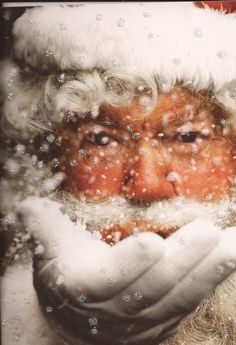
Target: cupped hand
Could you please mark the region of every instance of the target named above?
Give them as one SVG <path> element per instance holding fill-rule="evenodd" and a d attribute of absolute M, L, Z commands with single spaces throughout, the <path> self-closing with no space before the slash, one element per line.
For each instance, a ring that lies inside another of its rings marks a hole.
<path fill-rule="evenodd" d="M 165 240 L 159 236 L 149 232 L 131 236 L 111 247 L 107 244 L 94 238 L 85 228 L 84 224 L 73 224 L 67 215 L 62 214 L 59 204 L 46 198 L 30 197 L 20 203 L 18 211 L 34 242 L 34 284 L 41 305 L 48 317 L 61 331 L 63 336 L 73 344 L 78 344 L 80 339 L 87 344 L 116 345 L 126 344 L 130 345 L 155 344 L 169 336 L 175 329 L 181 319 L 193 310 L 204 297 L 208 296 L 211 291 L 234 270 L 236 263 L 236 232 L 233 228 L 222 231 L 207 221 L 198 220 L 185 226 Z"/>

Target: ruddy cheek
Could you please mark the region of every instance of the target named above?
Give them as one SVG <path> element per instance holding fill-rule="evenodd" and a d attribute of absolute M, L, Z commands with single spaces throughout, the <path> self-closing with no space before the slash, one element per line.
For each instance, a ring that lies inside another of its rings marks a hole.
<path fill-rule="evenodd" d="M 220 163 L 216 165 L 213 160 L 205 160 L 203 159 L 198 161 L 193 164 L 189 163 L 179 162 L 179 164 L 172 167 L 179 177 L 176 181 L 175 186 L 175 190 L 178 195 L 193 198 L 200 200 L 217 201 L 229 194 L 232 186 L 232 181 L 235 174 L 235 164 L 233 160 L 228 157 L 224 157 Z"/>
<path fill-rule="evenodd" d="M 117 163 L 115 164 L 103 164 L 98 162 L 97 164 L 86 162 L 80 162 L 77 166 L 72 169 L 68 175 L 67 185 L 69 192 L 76 196 L 83 192 L 86 197 L 99 200 L 106 198 L 111 196 L 118 195 L 121 189 L 124 176 L 122 165 Z"/>
<path fill-rule="evenodd" d="M 204 171 L 201 175 L 197 172 L 188 172 L 183 178 L 183 182 L 179 185 L 177 184 L 176 188 L 177 194 L 182 196 L 194 198 L 199 199 L 197 200 L 215 201 L 219 200 L 228 194 L 230 190 L 230 181 L 226 177 L 216 173 L 212 173 L 211 171 Z"/>

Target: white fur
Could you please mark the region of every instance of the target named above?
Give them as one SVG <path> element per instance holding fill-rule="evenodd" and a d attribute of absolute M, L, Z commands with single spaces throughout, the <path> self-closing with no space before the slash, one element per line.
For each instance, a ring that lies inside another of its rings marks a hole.
<path fill-rule="evenodd" d="M 46 6 L 29 10 L 20 18 L 15 23 L 13 32 L 15 41 L 15 55 L 29 65 L 37 69 L 50 71 L 53 65 L 59 69 L 82 69 L 99 68 L 104 69 L 132 71 L 136 73 L 156 75 L 169 85 L 175 84 L 176 80 L 193 80 L 194 87 L 207 88 L 213 84 L 216 92 L 236 77 L 236 53 L 235 49 L 236 25 L 236 15 L 228 15 L 208 9 L 203 10 L 195 7 L 190 3 L 148 3 L 144 4 L 132 3 L 114 3 L 112 4 L 87 4 L 77 7 L 70 7 Z M 195 37 L 193 31 L 197 29 L 201 29 L 202 37 Z M 178 66 L 172 62 L 174 58 L 183 60 Z M 218 57 L 216 53 L 225 51 L 226 56 L 222 58 Z M 52 52 L 53 56 L 47 56 L 46 51 Z M 97 20 L 98 15 L 103 15 L 102 19 Z M 31 24 L 30 18 L 35 22 Z"/>

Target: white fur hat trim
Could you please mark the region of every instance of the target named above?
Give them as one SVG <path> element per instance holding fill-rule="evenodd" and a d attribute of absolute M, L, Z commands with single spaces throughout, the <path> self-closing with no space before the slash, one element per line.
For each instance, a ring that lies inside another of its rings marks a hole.
<path fill-rule="evenodd" d="M 236 14 L 226 14 L 208 8 L 202 9 L 196 7 L 191 3 L 169 3 L 156 2 L 154 3 L 88 3 L 76 7 L 58 6 L 46 6 L 30 9 L 15 22 L 13 31 L 14 39 L 14 54 L 25 65 L 45 72 L 65 70 L 70 69 L 81 70 L 97 68 L 114 71 L 120 70 L 137 74 L 156 76 L 157 80 L 172 86 L 178 81 L 189 83 L 196 89 L 211 89 L 219 100 L 236 115 Z"/>

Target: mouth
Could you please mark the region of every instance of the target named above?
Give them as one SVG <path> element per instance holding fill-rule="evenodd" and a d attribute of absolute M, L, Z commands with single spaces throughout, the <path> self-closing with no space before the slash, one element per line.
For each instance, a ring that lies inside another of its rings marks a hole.
<path fill-rule="evenodd" d="M 136 221 L 134 222 L 130 222 L 123 224 L 115 224 L 111 226 L 103 228 L 100 231 L 103 241 L 110 245 L 113 245 L 131 235 L 136 236 L 140 233 L 145 232 L 153 232 L 159 235 L 164 238 L 166 238 L 178 229 L 178 226 L 171 226 L 173 227 L 167 226 L 169 227 L 159 224 L 155 224 L 145 221 Z"/>

